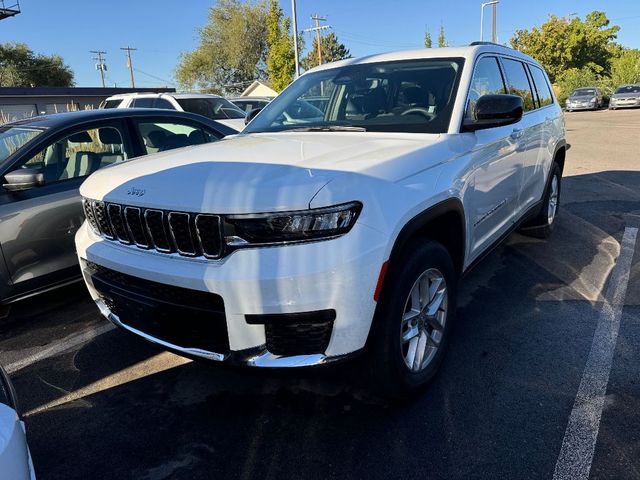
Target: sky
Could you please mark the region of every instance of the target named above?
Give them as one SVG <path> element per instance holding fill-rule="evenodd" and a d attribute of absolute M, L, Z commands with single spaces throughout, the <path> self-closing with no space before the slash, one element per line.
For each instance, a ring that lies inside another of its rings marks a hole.
<path fill-rule="evenodd" d="M 90 50 L 106 50 L 107 86 L 130 86 L 125 53 L 119 48 L 130 46 L 138 49 L 132 53 L 136 87 L 175 86 L 174 72 L 180 53 L 194 49 L 198 43 L 197 29 L 206 23 L 208 8 L 216 2 L 208 0 L 20 0 L 22 14 L 0 22 L 0 42 L 24 42 L 37 53 L 61 55 L 74 72 L 77 86 L 100 86 L 100 76 Z M 425 29 L 429 30 L 435 45 L 440 25 L 444 26 L 447 41 L 454 46 L 464 45 L 479 39 L 481 0 L 297 0 L 298 29 L 303 30 L 311 25 L 310 15 L 317 14 L 326 18 L 326 22 L 355 57 L 376 53 L 422 47 Z M 515 30 L 540 25 L 551 14 L 562 16 L 576 14 L 581 17 L 594 10 L 603 10 L 613 22 L 621 27 L 617 40 L 626 47 L 640 48 L 640 0 L 612 0 L 606 1 L 584 0 L 500 0 L 497 17 L 498 42 L 507 42 Z M 490 6 L 485 11 L 485 40 L 490 34 Z M 290 16 L 291 0 L 279 0 L 283 10 Z M 311 43 L 310 34 L 305 34 L 308 47 Z"/>

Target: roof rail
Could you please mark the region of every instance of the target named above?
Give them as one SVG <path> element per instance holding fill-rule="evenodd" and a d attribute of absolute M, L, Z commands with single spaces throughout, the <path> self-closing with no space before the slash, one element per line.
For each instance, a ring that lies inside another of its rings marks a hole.
<path fill-rule="evenodd" d="M 471 43 L 470 42 L 469 46 L 480 46 L 484 45 L 497 46 L 505 48 L 512 48 L 505 45 L 500 44 L 492 42 L 486 41 L 475 41 Z"/>

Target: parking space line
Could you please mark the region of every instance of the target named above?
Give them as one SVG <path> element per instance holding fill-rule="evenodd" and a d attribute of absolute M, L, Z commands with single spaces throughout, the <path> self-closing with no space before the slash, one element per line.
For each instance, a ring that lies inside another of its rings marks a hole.
<path fill-rule="evenodd" d="M 30 365 L 73 349 L 96 338 L 97 337 L 115 328 L 114 324 L 106 323 L 88 331 L 80 332 L 69 336 L 32 355 L 5 366 L 7 373 L 12 374 Z"/>
<path fill-rule="evenodd" d="M 602 309 L 599 316 L 592 344 L 565 434 L 553 476 L 553 480 L 570 480 L 588 479 L 594 454 L 613 357 L 615 350 L 637 236 L 639 229 L 626 226 L 621 244 L 620 253 L 607 284 Z"/>

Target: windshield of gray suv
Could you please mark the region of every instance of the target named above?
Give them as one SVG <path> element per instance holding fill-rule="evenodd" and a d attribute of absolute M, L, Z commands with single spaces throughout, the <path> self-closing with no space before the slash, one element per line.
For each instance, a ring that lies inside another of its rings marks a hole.
<path fill-rule="evenodd" d="M 24 127 L 9 127 L 0 127 L 0 164 L 2 162 L 36 137 L 43 133 L 43 130 Z"/>
<path fill-rule="evenodd" d="M 184 111 L 201 115 L 214 120 L 235 119 L 241 119 L 245 117 L 245 113 L 231 102 L 223 98 L 175 98 Z"/>
<path fill-rule="evenodd" d="M 596 90 L 594 89 L 576 89 L 571 95 L 571 97 L 586 96 L 592 96 L 596 95 Z"/>
<path fill-rule="evenodd" d="M 460 74 L 464 60 L 459 58 L 396 61 L 351 65 L 320 71 L 303 75 L 270 103 L 245 129 L 245 133 L 270 132 L 300 130 L 313 131 L 372 131 L 442 133 L 447 131 L 455 99 Z M 317 102 L 318 97 L 327 101 Z"/>
<path fill-rule="evenodd" d="M 640 85 L 629 85 L 627 86 L 622 86 L 617 89 L 616 88 L 615 94 L 640 93 Z"/>

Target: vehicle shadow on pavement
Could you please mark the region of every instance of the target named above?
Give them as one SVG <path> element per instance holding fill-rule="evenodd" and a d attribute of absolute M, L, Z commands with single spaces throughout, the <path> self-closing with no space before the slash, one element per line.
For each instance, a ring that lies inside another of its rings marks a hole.
<path fill-rule="evenodd" d="M 563 205 L 554 234 L 547 242 L 514 234 L 464 279 L 450 347 L 439 375 L 424 393 L 405 403 L 392 403 L 369 391 L 366 356 L 347 363 L 313 370 L 276 372 L 231 368 L 182 360 L 119 330 L 108 332 L 83 347 L 17 373 L 14 380 L 25 411 L 36 411 L 25 418 L 38 479 L 130 478 L 135 479 L 286 478 L 550 478 L 592 340 L 603 286 L 617 255 L 624 226 L 640 215 L 640 172 L 610 171 L 564 178 Z M 37 408 L 80 389 L 84 395 L 41 411 Z M 640 470 L 640 451 L 628 453 L 628 461 Z M 631 295 L 628 300 L 638 306 L 638 296 Z M 635 412 L 640 411 L 640 401 L 635 397 Z M 630 285 L 638 278 L 636 267 Z"/>

